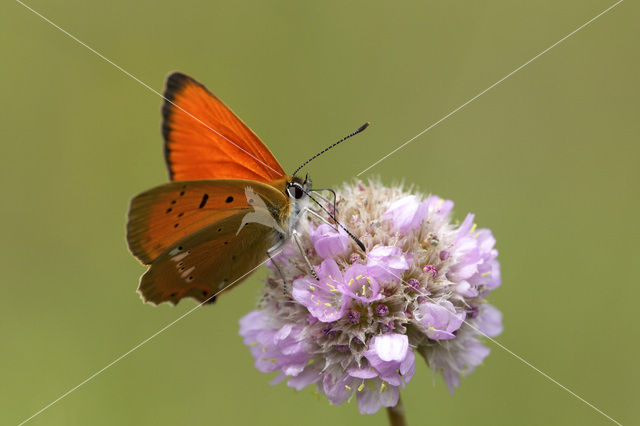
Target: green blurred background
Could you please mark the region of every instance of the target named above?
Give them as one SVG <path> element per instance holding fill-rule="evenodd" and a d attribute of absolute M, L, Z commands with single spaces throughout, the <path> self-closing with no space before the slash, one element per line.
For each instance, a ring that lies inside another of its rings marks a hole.
<path fill-rule="evenodd" d="M 489 298 L 504 314 L 505 330 L 499 341 L 625 425 L 639 422 L 638 295 L 640 176 L 638 139 L 640 100 L 639 6 L 628 0 L 365 174 L 390 183 L 403 180 L 456 202 L 456 219 L 475 211 L 478 224 L 495 231 L 504 285 Z M 174 69 L 193 75 L 224 100 L 261 136 L 287 170 L 368 120 L 374 124 L 362 135 L 314 162 L 308 169 L 316 185 L 336 187 L 612 4 L 608 1 L 415 1 L 411 2 L 315 1 L 63 1 L 31 0 L 28 4 L 160 92 L 166 75 Z M 0 424 L 17 424 L 196 305 L 190 301 L 158 308 L 142 304 L 135 291 L 143 267 L 129 254 L 125 242 L 125 216 L 131 195 L 166 181 L 160 134 L 160 98 L 18 4 L 8 0 L 2 7 L 2 103 L 0 114 L 3 242 L 0 252 L 3 294 L 0 300 Z M 194 312 L 32 420 L 33 425 L 387 424 L 384 410 L 373 416 L 360 416 L 355 403 L 334 407 L 308 390 L 297 392 L 256 371 L 249 353 L 238 335 L 238 319 L 254 307 L 265 270 L 213 305 Z M 452 397 L 421 361 L 416 376 L 402 394 L 411 425 L 609 424 L 608 420 L 491 343 L 492 353 Z"/>

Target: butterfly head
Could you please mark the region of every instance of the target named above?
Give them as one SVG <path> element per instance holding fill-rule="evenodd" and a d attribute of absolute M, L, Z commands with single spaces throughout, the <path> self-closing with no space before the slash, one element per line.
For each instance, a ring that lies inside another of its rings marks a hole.
<path fill-rule="evenodd" d="M 303 180 L 297 176 L 292 177 L 290 181 L 288 181 L 286 185 L 287 193 L 289 196 L 291 201 L 295 201 L 302 200 L 308 197 L 308 193 L 312 187 L 312 183 L 307 174 Z"/>

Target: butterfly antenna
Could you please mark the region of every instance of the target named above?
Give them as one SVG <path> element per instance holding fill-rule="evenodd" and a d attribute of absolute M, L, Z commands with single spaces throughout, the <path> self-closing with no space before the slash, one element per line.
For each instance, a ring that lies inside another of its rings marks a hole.
<path fill-rule="evenodd" d="M 353 239 L 360 248 L 366 253 L 366 248 L 362 242 L 352 233 L 338 221 L 334 215 L 330 212 L 318 201 L 313 197 L 306 191 L 304 191 L 309 197 L 312 200 L 326 213 L 333 219 L 335 223 L 347 233 L 349 237 Z"/>
<path fill-rule="evenodd" d="M 367 122 L 364 124 L 355 131 L 329 146 L 306 161 L 293 172 L 292 177 L 294 177 L 297 173 L 301 169 L 313 160 L 324 153 L 336 146 L 342 142 L 360 133 L 366 129 L 371 123 Z"/>

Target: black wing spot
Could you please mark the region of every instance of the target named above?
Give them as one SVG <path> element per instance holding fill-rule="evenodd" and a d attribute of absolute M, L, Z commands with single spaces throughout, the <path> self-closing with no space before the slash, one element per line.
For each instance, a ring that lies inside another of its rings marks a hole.
<path fill-rule="evenodd" d="M 189 276 L 187 279 L 188 283 L 189 282 L 193 281 L 193 276 Z"/>
<path fill-rule="evenodd" d="M 184 212 L 182 212 L 178 214 L 178 217 L 182 217 L 184 214 Z"/>
<path fill-rule="evenodd" d="M 171 298 L 175 298 L 177 295 L 177 293 L 175 292 L 171 293 L 170 296 Z"/>
<path fill-rule="evenodd" d="M 174 224 L 174 228 L 177 228 L 179 225 L 179 223 L 175 223 L 177 224 Z"/>
<path fill-rule="evenodd" d="M 172 200 L 171 203 L 173 205 L 177 204 L 176 203 L 176 200 Z"/>
<path fill-rule="evenodd" d="M 216 296 L 212 296 L 212 297 L 208 299 L 203 303 L 208 304 L 213 304 L 216 300 L 217 297 Z"/>
<path fill-rule="evenodd" d="M 228 243 L 228 241 L 226 241 L 225 240 L 224 245 L 227 245 Z"/>
<path fill-rule="evenodd" d="M 227 202 L 225 203 L 229 203 L 233 202 L 234 199 L 233 196 L 228 196 L 225 201 Z"/>
<path fill-rule="evenodd" d="M 178 250 L 181 251 L 183 248 L 183 246 L 178 246 Z"/>
<path fill-rule="evenodd" d="M 231 259 L 234 260 L 236 260 L 236 256 L 234 254 Z"/>
<path fill-rule="evenodd" d="M 253 204 L 254 200 L 252 198 L 248 200 L 249 204 Z"/>
<path fill-rule="evenodd" d="M 172 208 L 168 208 L 166 211 L 167 214 L 171 212 L 172 210 Z"/>
<path fill-rule="evenodd" d="M 203 197 L 199 206 L 199 208 L 203 208 L 206 204 L 209 197 L 209 195 L 205 193 L 203 196 Z"/>
<path fill-rule="evenodd" d="M 181 191 L 179 195 L 182 197 L 185 193 L 184 189 L 183 191 Z"/>
<path fill-rule="evenodd" d="M 221 232 L 222 230 L 222 228 L 218 228 L 218 232 Z"/>

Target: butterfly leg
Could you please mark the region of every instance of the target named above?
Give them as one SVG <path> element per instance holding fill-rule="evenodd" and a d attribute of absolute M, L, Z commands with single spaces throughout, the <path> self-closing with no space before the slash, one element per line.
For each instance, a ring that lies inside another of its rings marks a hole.
<path fill-rule="evenodd" d="M 290 294 L 288 287 L 289 287 L 280 267 L 276 261 L 271 255 L 272 253 L 276 253 L 280 251 L 285 244 L 281 242 L 275 246 L 271 247 L 267 252 L 267 256 L 280 275 L 280 278 L 282 278 L 282 293 L 286 295 Z"/>
<path fill-rule="evenodd" d="M 336 203 L 337 197 L 335 192 L 333 189 L 329 188 L 318 188 L 316 189 L 310 189 L 309 192 L 313 192 L 314 193 L 320 198 L 327 203 L 332 205 L 333 211 L 333 215 L 337 220 L 337 216 Z M 332 202 L 321 194 L 320 191 L 330 191 L 333 196 L 333 200 Z"/>
<path fill-rule="evenodd" d="M 271 255 L 270 253 L 271 249 L 267 251 L 267 255 L 272 264 L 273 264 L 280 275 L 282 279 L 283 283 L 283 293 L 286 295 L 290 294 L 287 290 L 287 282 L 282 271 L 275 260 Z M 276 247 L 274 248 L 278 249 L 281 247 Z"/>
<path fill-rule="evenodd" d="M 311 273 L 316 280 L 319 281 L 319 278 L 315 270 L 311 264 L 302 246 L 298 232 L 294 230 L 292 234 L 293 238 L 297 245 L 299 249 L 301 254 L 305 261 Z"/>
<path fill-rule="evenodd" d="M 311 214 L 323 222 L 327 224 L 332 227 L 335 231 L 338 231 L 338 227 L 335 223 L 331 223 L 325 218 L 316 212 L 310 209 L 308 209 L 305 211 Z"/>

